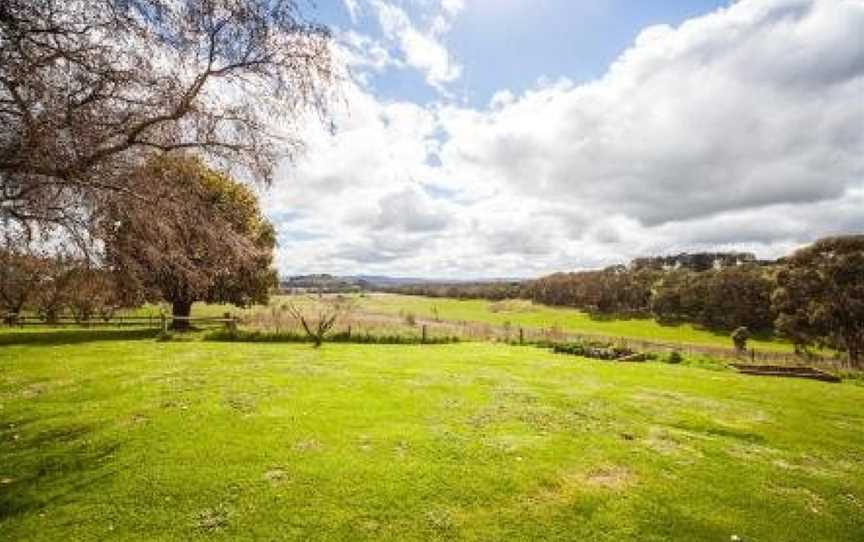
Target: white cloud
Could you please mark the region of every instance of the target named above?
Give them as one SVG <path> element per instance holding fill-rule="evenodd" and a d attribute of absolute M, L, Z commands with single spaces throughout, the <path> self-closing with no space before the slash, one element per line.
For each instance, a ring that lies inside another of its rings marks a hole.
<path fill-rule="evenodd" d="M 351 69 L 356 77 L 363 82 L 367 82 L 369 71 L 380 73 L 392 67 L 400 68 L 404 66 L 403 62 L 393 57 L 387 47 L 379 41 L 369 36 L 352 31 L 338 33 L 335 49 L 335 54 L 347 67 Z"/>
<path fill-rule="evenodd" d="M 360 9 L 359 0 L 344 0 L 344 4 L 349 13 L 351 20 L 356 24 L 360 13 Z"/>
<path fill-rule="evenodd" d="M 447 13 L 452 16 L 458 15 L 465 7 L 464 0 L 441 0 L 441 6 L 443 10 Z"/>
<path fill-rule="evenodd" d="M 376 12 L 384 36 L 399 44 L 405 63 L 415 68 L 423 73 L 428 84 L 440 90 L 444 90 L 444 85 L 460 78 L 462 68 L 453 59 L 441 40 L 442 35 L 449 29 L 448 23 L 442 17 L 435 17 L 428 31 L 418 29 L 404 10 L 396 5 L 380 0 L 373 0 L 372 5 Z"/>
<path fill-rule="evenodd" d="M 306 232 L 314 238 L 287 240 L 279 257 L 284 271 L 379 272 L 441 276 L 535 275 L 557 270 L 608 265 L 639 255 L 682 250 L 744 249 L 772 257 L 824 234 L 864 230 L 864 49 L 864 3 L 858 0 L 744 0 L 676 27 L 647 28 L 601 79 L 578 85 L 565 79 L 540 86 L 520 97 L 502 89 L 484 111 L 455 106 L 384 103 L 352 84 L 346 97 L 350 109 L 337 115 L 337 135 L 314 129 L 308 135 L 308 152 L 267 200 L 271 214 L 290 212 L 279 228 L 285 232 Z M 451 76 L 448 53 L 408 55 L 405 62 L 424 67 L 430 80 L 443 85 Z M 385 7 L 381 25 L 402 42 L 414 27 L 400 8 Z"/>

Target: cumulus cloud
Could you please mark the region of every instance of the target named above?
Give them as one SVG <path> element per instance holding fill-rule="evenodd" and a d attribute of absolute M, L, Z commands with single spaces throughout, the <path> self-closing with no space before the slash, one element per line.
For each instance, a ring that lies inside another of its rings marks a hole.
<path fill-rule="evenodd" d="M 417 69 L 423 73 L 428 84 L 440 90 L 444 90 L 444 86 L 460 77 L 462 69 L 460 65 L 453 60 L 449 52 L 440 39 L 449 29 L 449 24 L 445 18 L 439 16 L 434 18 L 432 23 L 426 31 L 419 29 L 403 9 L 393 4 L 380 0 L 373 0 L 371 4 L 375 10 L 384 36 L 399 44 L 405 63 Z M 450 10 L 454 9 L 455 3 L 451 1 L 446 3 Z"/>
<path fill-rule="evenodd" d="M 502 89 L 482 111 L 460 106 L 381 102 L 360 86 L 349 86 L 349 110 L 337 115 L 337 134 L 311 130 L 307 155 L 283 174 L 290 179 L 267 201 L 271 211 L 297 210 L 286 229 L 325 233 L 326 237 L 297 241 L 280 254 L 283 270 L 369 271 L 440 276 L 520 276 L 618 263 L 637 255 L 685 250 L 743 249 L 771 258 L 824 234 L 864 230 L 864 48 L 864 4 L 858 0 L 744 0 L 676 26 L 646 28 L 601 78 L 579 85 L 565 79 L 547 82 L 519 96 Z M 447 22 L 433 22 L 430 33 L 420 33 L 401 9 L 380 1 L 373 3 L 386 34 L 400 41 L 406 62 L 423 69 L 431 84 L 441 85 L 460 76 L 446 51 L 408 53 L 411 47 L 435 49 L 421 38 L 443 31 Z M 442 11 L 458 13 L 461 2 L 441 2 Z"/>
<path fill-rule="evenodd" d="M 452 138 L 443 152 L 455 162 L 486 169 L 508 184 L 536 196 L 569 198 L 575 203 L 617 210 L 651 225 L 745 207 L 757 207 L 777 203 L 804 203 L 840 197 L 862 174 L 864 68 L 864 49 L 853 36 L 864 28 L 864 8 L 860 2 L 808 1 L 743 1 L 709 16 L 685 22 L 680 28 L 656 27 L 645 30 L 602 79 L 585 85 L 558 84 L 529 93 L 467 129 L 457 111 Z M 789 67 L 790 54 L 801 62 L 796 68 Z"/>

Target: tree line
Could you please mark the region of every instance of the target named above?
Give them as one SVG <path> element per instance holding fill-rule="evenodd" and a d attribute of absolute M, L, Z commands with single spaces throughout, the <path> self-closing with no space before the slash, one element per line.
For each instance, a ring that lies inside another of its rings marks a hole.
<path fill-rule="evenodd" d="M 664 323 L 689 322 L 709 329 L 729 332 L 743 327 L 752 332 L 775 332 L 789 339 L 800 349 L 816 346 L 832 348 L 846 353 L 852 365 L 861 368 L 864 351 L 864 234 L 824 238 L 777 261 L 758 261 L 753 255 L 744 253 L 704 253 L 634 259 L 629 265 L 617 265 L 601 270 L 560 273 L 521 282 L 422 284 L 386 288 L 389 292 L 424 296 L 500 300 L 510 298 L 521 298 L 544 304 L 578 308 L 598 317 L 652 317 Z"/>

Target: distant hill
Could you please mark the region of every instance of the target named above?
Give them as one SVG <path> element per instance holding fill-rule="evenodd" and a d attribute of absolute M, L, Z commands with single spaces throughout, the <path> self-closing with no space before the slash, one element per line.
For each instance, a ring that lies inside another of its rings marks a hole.
<path fill-rule="evenodd" d="M 485 279 L 481 280 L 473 279 L 433 279 L 417 277 L 397 277 L 381 275 L 351 275 L 341 276 L 326 274 L 312 274 L 288 277 L 280 280 L 280 287 L 284 289 L 298 288 L 311 289 L 321 289 L 327 291 L 345 291 L 386 288 L 409 285 L 434 284 L 496 283 L 520 281 L 525 279 L 501 278 Z"/>

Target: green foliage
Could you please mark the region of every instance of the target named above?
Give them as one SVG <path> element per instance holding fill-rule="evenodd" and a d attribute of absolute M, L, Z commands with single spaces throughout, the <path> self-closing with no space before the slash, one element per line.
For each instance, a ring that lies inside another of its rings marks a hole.
<path fill-rule="evenodd" d="M 340 332 L 328 336 L 326 342 L 335 343 L 408 345 L 413 344 L 449 344 L 461 342 L 458 337 L 427 337 L 425 342 L 422 337 L 390 334 L 355 333 Z M 239 330 L 233 332 L 226 330 L 220 330 L 205 334 L 204 339 L 208 341 L 221 342 L 279 343 L 314 343 L 314 340 L 308 334 L 288 331 L 272 332 Z"/>
<path fill-rule="evenodd" d="M 747 342 L 751 335 L 749 330 L 746 326 L 742 326 L 734 330 L 731 336 L 733 343 L 737 351 L 741 352 L 745 351 L 747 346 Z"/>
<path fill-rule="evenodd" d="M 606 343 L 588 343 L 572 342 L 574 343 L 556 344 L 552 346 L 552 350 L 556 353 L 574 355 L 593 359 L 610 360 L 615 360 L 635 354 L 635 352 L 631 349 Z"/>
<path fill-rule="evenodd" d="M 683 359 L 682 355 L 677 351 L 671 351 L 665 358 L 664 362 L 671 364 L 678 364 L 682 363 Z"/>
<path fill-rule="evenodd" d="M 847 352 L 851 366 L 858 368 L 864 367 L 864 282 L 864 234 L 824 239 L 798 251 L 786 260 L 784 268 L 777 275 L 777 289 L 774 293 L 773 304 L 778 315 L 776 327 L 795 343 L 803 347 L 813 345 L 830 347 Z"/>
<path fill-rule="evenodd" d="M 770 271 L 755 264 L 744 265 L 700 272 L 677 270 L 667 272 L 658 283 L 652 301 L 652 312 L 658 320 L 667 322 L 682 321 L 693 322 L 711 329 L 731 330 L 743 326 L 758 330 L 768 330 L 772 328 L 774 316 L 771 310 L 770 298 L 773 287 Z"/>

